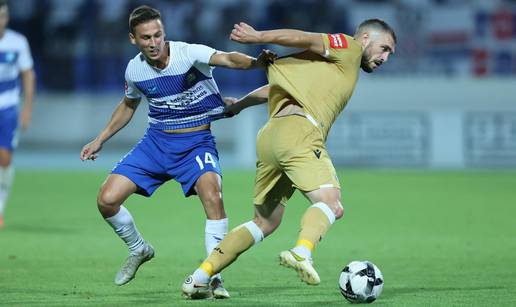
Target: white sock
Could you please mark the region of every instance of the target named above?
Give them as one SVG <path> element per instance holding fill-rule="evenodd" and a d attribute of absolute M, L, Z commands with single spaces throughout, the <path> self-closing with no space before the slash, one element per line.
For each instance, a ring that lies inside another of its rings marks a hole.
<path fill-rule="evenodd" d="M 0 167 L 0 215 L 4 214 L 6 204 L 8 196 L 9 193 L 11 188 L 14 175 L 14 169 L 12 165 L 11 165 L 6 168 Z"/>
<path fill-rule="evenodd" d="M 228 232 L 228 220 L 229 219 L 225 218 L 220 220 L 206 220 L 205 233 L 205 245 L 208 257 L 212 251 L 220 242 Z M 211 279 L 216 278 L 221 278 L 219 272 L 211 277 Z M 204 275 L 202 278 L 204 279 Z"/>
<path fill-rule="evenodd" d="M 210 276 L 203 270 L 199 268 L 197 269 L 196 269 L 192 275 L 193 279 L 195 284 L 208 284 L 210 280 Z"/>
<path fill-rule="evenodd" d="M 205 244 L 207 255 L 209 256 L 214 248 L 217 246 L 227 233 L 228 229 L 228 218 L 217 220 L 206 220 L 205 233 Z"/>
<path fill-rule="evenodd" d="M 124 206 L 120 206 L 119 212 L 113 216 L 105 219 L 107 223 L 111 225 L 117 235 L 125 242 L 129 249 L 131 255 L 139 254 L 143 249 L 145 247 L 146 243 L 141 235 L 138 231 L 134 223 L 132 216 L 128 210 Z"/>
<path fill-rule="evenodd" d="M 311 258 L 311 252 L 306 246 L 302 245 L 299 245 L 291 249 L 294 253 L 303 258 L 307 259 Z"/>

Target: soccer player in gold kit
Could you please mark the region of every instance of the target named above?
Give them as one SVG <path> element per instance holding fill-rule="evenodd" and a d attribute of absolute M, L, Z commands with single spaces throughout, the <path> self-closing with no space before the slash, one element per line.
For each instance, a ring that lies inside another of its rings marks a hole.
<path fill-rule="evenodd" d="M 254 197 L 255 211 L 254 219 L 235 228 L 225 237 L 194 273 L 185 280 L 181 290 L 185 296 L 194 299 L 210 298 L 210 292 L 207 285 L 211 276 L 219 272 L 232 263 L 242 253 L 268 236 L 279 226 L 288 200 L 296 189 L 300 190 L 312 204 L 303 215 L 298 239 L 294 248 L 280 253 L 279 260 L 282 265 L 296 270 L 305 284 L 316 285 L 320 283 L 320 278 L 312 264 L 312 251 L 333 223 L 344 214 L 340 199 L 340 187 L 336 172 L 325 146 L 327 136 L 332 125 L 351 97 L 359 75 L 359 68 L 369 73 L 383 64 L 394 51 L 396 42 L 395 33 L 389 25 L 378 19 L 369 19 L 360 24 L 353 37 L 343 34 L 323 34 L 284 29 L 267 31 L 258 31 L 244 23 L 236 24 L 230 36 L 232 40 L 247 44 L 276 44 L 287 47 L 304 48 L 303 52 L 278 59 L 267 68 L 268 84 L 250 93 L 226 108 L 229 114 L 236 114 L 247 107 L 269 101 L 269 120 L 259 132 L 257 138 L 257 166 Z"/>

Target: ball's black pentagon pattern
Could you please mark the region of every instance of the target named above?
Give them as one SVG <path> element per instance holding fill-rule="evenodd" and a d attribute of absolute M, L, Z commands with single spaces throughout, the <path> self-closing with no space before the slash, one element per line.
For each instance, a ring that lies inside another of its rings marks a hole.
<path fill-rule="evenodd" d="M 383 284 L 383 279 L 381 278 L 377 278 L 375 281 L 374 285 L 377 286 Z"/>
<path fill-rule="evenodd" d="M 345 299 L 352 303 L 371 303 L 375 301 L 380 293 L 384 282 L 381 272 L 377 269 L 374 264 L 368 261 L 358 261 L 358 266 L 361 263 L 367 267 L 354 272 L 352 271 L 357 268 L 357 262 L 352 262 L 342 269 L 339 284 L 339 288 L 341 293 Z M 362 288 L 359 292 L 355 293 L 351 282 L 354 278 L 358 278 L 362 279 L 366 278 L 365 283 L 365 288 Z M 374 287 L 380 287 L 379 290 Z M 350 268 L 353 266 L 354 264 L 354 268 Z M 378 277 L 377 274 L 377 270 L 378 270 Z"/>

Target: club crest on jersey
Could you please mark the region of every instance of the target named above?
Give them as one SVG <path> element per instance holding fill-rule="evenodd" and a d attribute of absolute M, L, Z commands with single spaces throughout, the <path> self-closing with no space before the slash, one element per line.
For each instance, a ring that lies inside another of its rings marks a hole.
<path fill-rule="evenodd" d="M 328 38 L 330 43 L 330 47 L 334 49 L 344 49 L 348 47 L 348 45 L 344 34 L 338 34 L 328 34 Z"/>
<path fill-rule="evenodd" d="M 195 74 L 194 72 L 190 72 L 186 77 L 186 80 L 187 84 L 191 84 L 190 85 L 195 83 L 196 79 L 197 79 Z"/>

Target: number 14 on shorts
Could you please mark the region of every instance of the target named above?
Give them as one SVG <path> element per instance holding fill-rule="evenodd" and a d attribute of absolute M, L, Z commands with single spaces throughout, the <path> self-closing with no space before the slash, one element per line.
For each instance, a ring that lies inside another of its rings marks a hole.
<path fill-rule="evenodd" d="M 216 161 L 211 154 L 212 153 L 206 152 L 204 154 L 204 158 L 203 160 L 202 155 L 197 155 L 195 159 L 199 166 L 200 170 L 203 170 L 206 164 L 211 164 L 213 168 L 217 168 L 216 163 Z"/>

